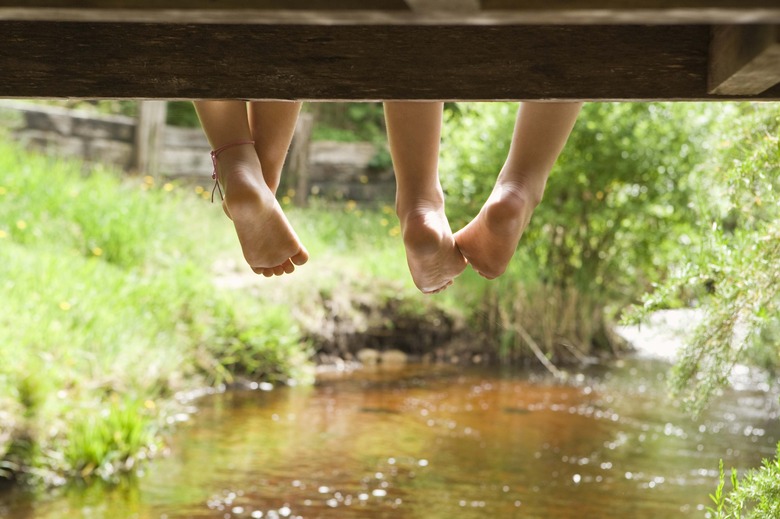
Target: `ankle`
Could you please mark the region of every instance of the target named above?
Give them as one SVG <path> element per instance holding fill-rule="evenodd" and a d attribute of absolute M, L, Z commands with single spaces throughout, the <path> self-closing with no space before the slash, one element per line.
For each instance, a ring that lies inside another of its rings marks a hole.
<path fill-rule="evenodd" d="M 259 163 L 255 164 L 243 162 L 233 162 L 221 166 L 219 171 L 220 181 L 224 190 L 224 198 L 229 204 L 251 201 L 267 205 L 273 203 L 275 197 L 265 182 Z"/>
<path fill-rule="evenodd" d="M 395 207 L 397 216 L 401 219 L 416 215 L 424 214 L 433 211 L 438 211 L 443 210 L 445 202 L 442 190 L 440 188 L 435 190 L 431 190 L 427 192 L 418 192 L 406 193 L 399 191 L 396 197 Z"/>
<path fill-rule="evenodd" d="M 521 177 L 518 179 L 503 179 L 499 175 L 494 191 L 500 194 L 502 198 L 507 197 L 514 198 L 518 203 L 535 208 L 541 203 L 544 193 L 546 182 L 544 181 L 539 182 L 529 181 L 528 177 Z"/>
<path fill-rule="evenodd" d="M 223 145 L 212 150 L 210 154 L 213 167 L 212 178 L 215 182 L 214 189 L 219 189 L 220 197 L 224 199 L 225 194 L 220 186 L 224 187 L 225 192 L 228 188 L 227 184 L 240 185 L 242 179 L 250 179 L 258 176 L 262 180 L 262 170 L 254 148 L 254 140 L 242 140 Z M 214 194 L 212 190 L 212 203 Z"/>

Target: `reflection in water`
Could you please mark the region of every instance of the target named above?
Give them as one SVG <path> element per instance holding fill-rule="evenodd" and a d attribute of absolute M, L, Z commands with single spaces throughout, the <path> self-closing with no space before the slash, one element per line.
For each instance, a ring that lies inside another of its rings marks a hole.
<path fill-rule="evenodd" d="M 760 391 L 728 391 L 696 422 L 667 402 L 663 375 L 668 365 L 645 359 L 598 367 L 571 377 L 571 383 L 559 384 L 545 376 L 447 368 L 415 367 L 400 370 L 367 372 L 321 381 L 316 387 L 228 393 L 201 399 L 199 413 L 172 436 L 172 455 L 147 466 L 147 473 L 116 488 L 69 489 L 63 496 L 33 500 L 18 498 L 5 507 L 8 518 L 277 518 L 513 518 L 650 518 L 701 517 L 716 483 L 718 460 L 741 469 L 759 465 L 761 458 L 772 456 L 780 434 L 776 397 Z"/>

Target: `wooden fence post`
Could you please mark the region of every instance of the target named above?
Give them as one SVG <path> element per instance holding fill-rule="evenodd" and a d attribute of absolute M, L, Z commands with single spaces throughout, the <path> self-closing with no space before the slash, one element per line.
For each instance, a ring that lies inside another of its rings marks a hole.
<path fill-rule="evenodd" d="M 286 173 L 289 177 L 285 183 L 289 188 L 293 188 L 295 193 L 293 197 L 293 201 L 296 206 L 303 207 L 307 204 L 309 192 L 309 155 L 313 121 L 313 115 L 306 113 L 301 113 L 298 119 L 288 156 Z"/>
<path fill-rule="evenodd" d="M 135 136 L 134 167 L 138 171 L 156 178 L 159 174 L 167 109 L 167 101 L 147 100 L 139 102 Z"/>

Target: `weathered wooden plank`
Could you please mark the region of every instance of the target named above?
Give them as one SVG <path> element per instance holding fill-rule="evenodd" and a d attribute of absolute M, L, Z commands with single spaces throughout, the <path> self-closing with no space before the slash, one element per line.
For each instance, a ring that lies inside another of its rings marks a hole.
<path fill-rule="evenodd" d="M 165 101 L 152 100 L 139 102 L 139 111 L 135 131 L 135 143 L 133 165 L 137 171 L 154 177 L 158 176 L 162 156 L 167 108 Z"/>
<path fill-rule="evenodd" d="M 758 94 L 780 83 L 780 25 L 764 25 L 760 26 L 714 26 L 710 48 L 709 91 L 714 94 L 731 95 L 753 95 Z"/>
<path fill-rule="evenodd" d="M 419 13 L 432 12 L 467 13 L 475 13 L 480 11 L 481 7 L 480 0 L 405 0 L 411 10 Z"/>
<path fill-rule="evenodd" d="M 401 0 L 222 0 L 107 0 L 103 1 L 49 0 L 0 0 L 0 20 L 80 21 L 167 23 L 305 24 L 477 24 L 567 24 L 695 24 L 780 23 L 780 3 L 776 0 L 632 0 L 568 0 L 564 2 L 545 0 Z"/>
<path fill-rule="evenodd" d="M 149 98 L 185 99 L 216 98 L 364 100 L 369 99 L 436 99 L 509 100 L 538 99 L 631 100 L 668 99 L 717 99 L 707 91 L 709 28 L 705 26 L 424 26 L 288 26 L 192 25 L 14 22 L 0 22 L 0 97 Z M 773 88 L 758 97 L 780 100 L 780 90 Z"/>

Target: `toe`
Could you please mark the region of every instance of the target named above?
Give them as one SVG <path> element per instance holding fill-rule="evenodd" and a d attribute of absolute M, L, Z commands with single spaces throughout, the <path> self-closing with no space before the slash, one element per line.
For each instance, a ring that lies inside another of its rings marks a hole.
<path fill-rule="evenodd" d="M 308 261 L 309 257 L 308 252 L 303 247 L 299 252 L 290 258 L 291 262 L 295 265 L 299 266 L 304 264 Z"/>
<path fill-rule="evenodd" d="M 287 274 L 291 273 L 295 270 L 295 266 L 292 262 L 292 261 L 288 259 L 288 260 L 283 263 L 282 266 L 284 273 L 288 273 Z"/>

